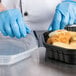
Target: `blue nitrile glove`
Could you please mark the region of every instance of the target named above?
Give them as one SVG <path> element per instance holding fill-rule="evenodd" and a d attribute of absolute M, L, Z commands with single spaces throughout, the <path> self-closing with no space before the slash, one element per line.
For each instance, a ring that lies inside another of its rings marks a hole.
<path fill-rule="evenodd" d="M 0 12 L 0 30 L 3 34 L 5 36 L 16 37 L 17 38 L 26 37 L 27 34 L 30 33 L 30 29 L 28 27 L 24 22 L 20 11 L 17 9 L 11 9 L 9 10 L 5 10 L 7 11 Z"/>
<path fill-rule="evenodd" d="M 61 3 L 56 7 L 56 9 L 55 13 L 52 23 L 48 29 L 50 32 L 51 28 L 53 30 L 64 29 L 65 26 L 68 25 L 76 24 L 76 2 L 72 1 L 68 1 L 70 2 L 66 1 Z"/>

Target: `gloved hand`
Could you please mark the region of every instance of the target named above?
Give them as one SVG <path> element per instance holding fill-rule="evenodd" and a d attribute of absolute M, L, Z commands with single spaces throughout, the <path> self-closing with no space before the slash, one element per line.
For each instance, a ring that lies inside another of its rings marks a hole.
<path fill-rule="evenodd" d="M 8 10 L 1 12 L 0 13 L 0 30 L 3 34 L 5 36 L 16 37 L 17 38 L 26 37 L 27 34 L 30 33 L 30 29 L 28 27 L 24 22 L 22 18 L 21 12 L 17 9 L 10 9 L 12 10 Z"/>
<path fill-rule="evenodd" d="M 55 14 L 53 19 L 52 23 L 48 29 L 50 32 L 51 28 L 53 30 L 64 29 L 65 26 L 68 25 L 76 24 L 76 2 L 71 1 L 69 2 L 65 2 L 67 1 L 60 3 L 56 8 Z"/>

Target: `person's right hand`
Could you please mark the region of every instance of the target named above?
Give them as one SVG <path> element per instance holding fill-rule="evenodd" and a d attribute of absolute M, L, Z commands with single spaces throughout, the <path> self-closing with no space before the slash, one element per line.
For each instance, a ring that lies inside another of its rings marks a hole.
<path fill-rule="evenodd" d="M 27 34 L 31 32 L 27 25 L 24 23 L 21 13 L 18 9 L 12 9 L 8 10 L 5 11 L 1 12 L 0 13 L 0 30 L 3 34 L 5 36 L 16 37 L 17 38 L 26 37 Z"/>

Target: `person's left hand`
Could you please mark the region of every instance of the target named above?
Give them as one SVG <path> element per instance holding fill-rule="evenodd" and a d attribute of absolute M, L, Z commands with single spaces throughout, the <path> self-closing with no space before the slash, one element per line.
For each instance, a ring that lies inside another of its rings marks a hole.
<path fill-rule="evenodd" d="M 67 1 L 60 3 L 56 8 L 55 14 L 53 19 L 52 23 L 48 29 L 50 32 L 51 28 L 54 32 L 54 30 L 64 29 L 65 26 L 68 25 L 76 24 L 76 2 L 65 2 Z"/>

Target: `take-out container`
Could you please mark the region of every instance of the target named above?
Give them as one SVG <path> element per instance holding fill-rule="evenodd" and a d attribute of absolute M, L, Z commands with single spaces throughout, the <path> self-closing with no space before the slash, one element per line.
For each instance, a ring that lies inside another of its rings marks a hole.
<path fill-rule="evenodd" d="M 27 35 L 27 37 L 19 39 L 15 38 L 6 37 L 4 36 L 0 33 L 0 65 L 10 65 L 18 62 L 29 57 L 34 50 L 38 48 L 37 45 L 36 41 L 34 40 L 36 40 L 33 34 L 33 33 Z"/>
<path fill-rule="evenodd" d="M 46 51 L 45 60 L 49 59 L 50 61 L 51 59 L 54 60 L 66 63 L 71 64 L 76 64 L 76 49 L 68 49 L 56 46 L 55 46 L 51 44 L 47 44 L 46 41 L 48 38 L 48 34 L 52 32 L 53 31 L 48 31 L 50 32 L 45 32 L 43 35 L 43 43 L 46 49 Z M 74 27 L 66 27 L 64 28 L 70 31 L 76 31 L 76 26 L 72 26 Z"/>

